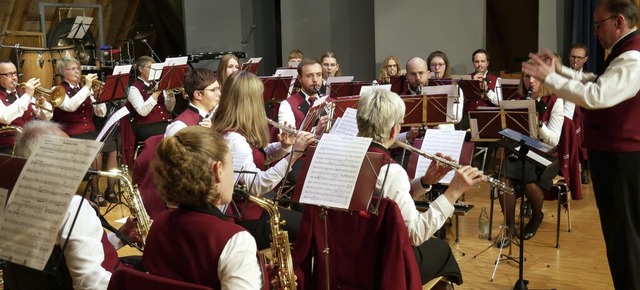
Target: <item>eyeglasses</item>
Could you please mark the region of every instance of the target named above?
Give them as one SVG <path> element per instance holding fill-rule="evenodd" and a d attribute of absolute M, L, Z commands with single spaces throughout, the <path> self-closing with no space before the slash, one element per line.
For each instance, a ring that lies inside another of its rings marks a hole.
<path fill-rule="evenodd" d="M 446 64 L 444 63 L 432 63 L 431 62 L 430 67 L 445 67 Z"/>
<path fill-rule="evenodd" d="M 78 67 L 70 67 L 72 68 L 67 68 L 64 70 L 69 71 L 74 71 L 74 70 L 78 71 L 82 70 Z"/>
<path fill-rule="evenodd" d="M 389 68 L 397 68 L 398 65 L 396 64 L 390 64 L 386 66 Z"/>
<path fill-rule="evenodd" d="M 219 87 L 216 87 L 212 88 L 206 88 L 202 90 L 203 92 L 206 91 L 214 92 L 215 93 L 221 91 L 221 88 Z"/>
<path fill-rule="evenodd" d="M 7 73 L 0 73 L 0 75 L 2 75 L 6 77 L 11 77 L 19 75 L 16 73 L 18 72 L 9 72 Z"/>
<path fill-rule="evenodd" d="M 570 55 L 570 59 L 578 60 L 582 60 L 587 57 L 585 56 L 576 56 Z"/>
<path fill-rule="evenodd" d="M 618 16 L 617 15 L 613 15 L 615 16 L 612 16 L 608 18 L 598 21 L 597 21 L 593 23 L 594 25 L 594 29 L 596 30 L 598 29 L 600 24 L 608 20 L 614 19 Z"/>

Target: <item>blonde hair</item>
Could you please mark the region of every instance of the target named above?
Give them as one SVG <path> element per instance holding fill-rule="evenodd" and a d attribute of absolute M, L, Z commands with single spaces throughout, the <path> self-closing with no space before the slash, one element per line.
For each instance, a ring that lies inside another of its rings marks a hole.
<path fill-rule="evenodd" d="M 374 138 L 372 140 L 381 143 L 389 139 L 390 132 L 394 125 L 403 122 L 405 111 L 405 104 L 397 94 L 387 90 L 381 89 L 375 89 L 370 93 L 363 96 L 358 100 L 357 123 L 359 132 L 358 136 Z"/>
<path fill-rule="evenodd" d="M 383 62 L 377 79 L 381 82 L 384 83 L 389 83 L 390 81 L 390 76 L 387 71 L 387 67 L 389 63 L 390 59 L 391 60 L 395 61 L 397 68 L 396 76 L 400 76 L 401 74 L 401 69 L 400 62 L 395 56 L 391 55 L 390 55 L 385 58 Z"/>
<path fill-rule="evenodd" d="M 269 134 L 266 119 L 266 115 L 264 107 L 263 94 L 264 89 L 262 81 L 253 73 L 245 71 L 237 71 L 232 74 L 222 88 L 222 93 L 218 107 L 213 120 L 212 128 L 218 132 L 235 131 L 241 134 L 246 138 L 248 143 L 258 148 L 262 148 L 268 145 L 269 139 Z"/>
<path fill-rule="evenodd" d="M 325 58 L 333 58 L 336 60 L 336 64 L 340 65 L 339 64 L 338 59 L 334 53 L 330 51 L 328 51 L 323 54 L 320 60 L 320 63 L 321 65 Z M 334 74 L 334 76 L 342 76 L 342 73 L 340 68 L 338 68 Z"/>
<path fill-rule="evenodd" d="M 229 153 L 229 149 L 223 137 L 217 132 L 201 126 L 190 126 L 181 130 L 172 137 L 165 137 L 157 147 L 157 159 L 153 161 L 152 168 L 158 193 L 168 204 L 178 204 L 197 206 L 215 205 L 220 199 L 220 193 L 215 187 L 212 176 L 212 167 L 215 162 L 222 162 L 223 166 L 233 166 L 225 163 L 225 156 Z"/>
<path fill-rule="evenodd" d="M 526 76 L 523 72 L 521 75 L 520 82 L 518 88 L 518 93 L 522 98 L 526 98 L 526 94 L 527 90 L 525 84 L 525 78 Z M 543 83 L 541 81 L 540 90 L 538 94 L 539 97 L 547 96 L 552 94 L 552 92 L 546 88 L 545 87 Z M 530 59 L 526 62 L 532 64 L 534 63 L 534 61 Z"/>
<path fill-rule="evenodd" d="M 66 68 L 70 63 L 74 63 L 78 65 L 78 69 L 81 69 L 81 64 L 77 59 L 70 57 L 64 57 L 56 61 L 56 73 L 63 77 L 64 73 L 64 72 Z"/>

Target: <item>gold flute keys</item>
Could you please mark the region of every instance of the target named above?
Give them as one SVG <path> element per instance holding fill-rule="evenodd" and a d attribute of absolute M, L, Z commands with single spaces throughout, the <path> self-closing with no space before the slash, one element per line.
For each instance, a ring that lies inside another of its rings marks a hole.
<path fill-rule="evenodd" d="M 463 166 L 455 162 L 450 161 L 446 159 L 423 151 L 404 142 L 401 142 L 396 140 L 395 145 L 406 150 L 424 157 L 436 162 L 440 163 L 455 170 L 457 170 Z M 489 184 L 489 185 L 498 189 L 498 190 L 512 194 L 514 193 L 514 189 L 508 186 L 503 182 L 492 177 L 487 175 L 482 175 L 482 181 Z"/>

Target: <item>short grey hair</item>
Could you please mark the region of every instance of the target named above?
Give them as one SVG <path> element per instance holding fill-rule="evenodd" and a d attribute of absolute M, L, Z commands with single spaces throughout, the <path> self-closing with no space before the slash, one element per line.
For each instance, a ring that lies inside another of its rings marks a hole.
<path fill-rule="evenodd" d="M 69 63 L 73 63 L 77 64 L 79 69 L 81 69 L 81 63 L 77 59 L 70 57 L 64 57 L 56 61 L 56 73 L 60 75 L 61 76 L 63 76 L 65 70 Z"/>
<path fill-rule="evenodd" d="M 359 131 L 359 136 L 373 138 L 373 141 L 379 142 L 383 142 L 389 139 L 389 135 L 394 125 L 399 123 L 403 123 L 405 112 L 405 105 L 401 98 L 395 93 L 388 90 L 380 89 L 375 89 L 370 93 L 363 96 L 359 99 L 357 114 L 357 123 Z"/>
<path fill-rule="evenodd" d="M 31 120 L 22 127 L 22 132 L 16 136 L 14 155 L 19 157 L 28 158 L 35 149 L 38 142 L 41 136 L 50 135 L 55 136 L 59 136 L 64 133 L 61 128 L 60 124 L 53 122 L 41 120 Z"/>

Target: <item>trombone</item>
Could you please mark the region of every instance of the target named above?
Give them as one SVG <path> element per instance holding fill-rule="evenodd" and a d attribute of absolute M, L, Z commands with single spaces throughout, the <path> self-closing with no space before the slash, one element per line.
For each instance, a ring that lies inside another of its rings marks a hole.
<path fill-rule="evenodd" d="M 33 98 L 37 99 L 42 96 L 47 102 L 51 104 L 52 108 L 55 108 L 60 106 L 64 100 L 66 93 L 65 88 L 61 86 L 57 86 L 52 89 L 48 89 L 38 85 L 35 89 Z M 33 103 L 33 105 L 41 109 L 50 112 L 54 109 L 49 109 L 37 103 Z M 24 90 L 26 83 L 20 83 L 14 82 L 14 85 Z"/>

